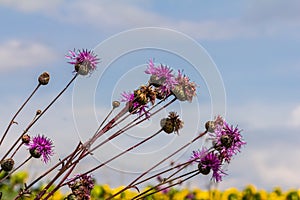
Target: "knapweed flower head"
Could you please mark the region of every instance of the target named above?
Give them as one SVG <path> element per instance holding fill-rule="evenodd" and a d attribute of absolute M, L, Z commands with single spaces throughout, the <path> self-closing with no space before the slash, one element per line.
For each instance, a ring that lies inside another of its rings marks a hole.
<path fill-rule="evenodd" d="M 89 200 L 90 198 L 92 188 L 93 190 L 94 184 L 94 179 L 89 175 L 78 175 L 74 177 L 68 185 L 72 191 L 72 192 L 73 193 L 68 196 L 73 197 L 76 199 Z"/>
<path fill-rule="evenodd" d="M 218 129 L 215 130 L 214 143 L 215 141 L 215 147 L 220 153 L 221 157 L 225 159 L 226 162 L 230 162 L 232 156 L 240 152 L 241 147 L 246 144 L 246 142 L 242 140 L 242 137 L 240 133 L 241 132 L 238 128 L 228 124 L 225 120 L 223 124 L 222 128 Z"/>
<path fill-rule="evenodd" d="M 150 85 L 152 85 L 158 88 L 158 90 L 162 95 L 163 96 L 168 96 L 176 83 L 177 83 L 174 76 L 172 72 L 173 70 L 168 66 L 162 64 L 158 66 L 155 66 L 152 59 L 150 59 L 148 65 L 147 69 L 145 71 L 146 74 L 150 74 L 151 76 L 149 81 Z"/>
<path fill-rule="evenodd" d="M 42 135 L 43 136 L 38 135 L 32 139 L 28 145 L 29 145 L 29 151 L 33 158 L 39 158 L 42 156 L 44 163 L 46 163 L 50 160 L 50 156 L 54 155 L 53 154 L 53 142 L 48 138 Z"/>
<path fill-rule="evenodd" d="M 81 50 L 77 50 L 76 52 L 75 48 L 72 52 L 72 50 L 69 51 L 69 55 L 64 56 L 71 61 L 67 62 L 75 66 L 75 71 L 81 75 L 85 75 L 90 74 L 97 68 L 97 64 L 99 63 L 99 58 L 96 57 L 98 56 L 93 53 L 95 52 L 85 49 Z"/>
<path fill-rule="evenodd" d="M 186 101 L 192 102 L 193 97 L 196 96 L 196 87 L 197 87 L 195 83 L 190 81 L 189 76 L 188 78 L 185 74 L 184 76 L 180 70 L 178 70 L 178 74 L 176 78 L 175 79 L 177 83 L 174 87 L 172 91 L 175 96 L 176 96 L 178 100 L 182 101 Z"/>
<path fill-rule="evenodd" d="M 170 133 L 174 132 L 178 134 L 179 134 L 179 129 L 183 128 L 183 126 L 184 122 L 180 119 L 176 112 L 170 112 L 168 116 L 168 118 L 163 118 L 160 123 L 161 126 L 164 131 L 169 134 Z"/>
<path fill-rule="evenodd" d="M 221 181 L 222 180 L 222 176 L 226 174 L 221 170 L 222 165 L 222 161 L 219 157 L 218 152 L 210 151 L 209 152 L 206 148 L 202 148 L 202 149 L 197 151 L 193 151 L 193 155 L 192 155 L 190 160 L 191 160 L 198 163 L 198 166 L 199 172 L 205 175 L 209 174 L 211 170 L 213 172 L 212 179 L 213 179 L 217 182 Z"/>
<path fill-rule="evenodd" d="M 154 90 L 152 90 L 151 86 L 141 86 L 140 88 L 136 90 L 132 93 L 124 92 L 121 94 L 121 101 L 123 102 L 127 102 L 128 107 L 129 111 L 130 112 L 134 114 L 137 113 L 140 115 L 146 114 L 145 115 L 145 117 L 148 118 L 150 117 L 150 114 L 148 110 L 148 105 L 147 105 L 150 101 L 152 104 L 153 105 L 154 104 L 156 97 Z"/>

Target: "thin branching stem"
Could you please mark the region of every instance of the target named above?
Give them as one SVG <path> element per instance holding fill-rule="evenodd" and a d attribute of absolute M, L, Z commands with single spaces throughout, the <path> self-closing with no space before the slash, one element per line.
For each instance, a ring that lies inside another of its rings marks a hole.
<path fill-rule="evenodd" d="M 76 78 L 78 76 L 77 72 L 74 76 L 61 92 L 57 95 L 43 111 L 35 118 L 34 119 L 27 127 L 20 136 L 11 147 L 6 153 L 1 160 L 4 160 L 17 144 L 22 138 L 30 129 L 43 115 L 56 101 L 66 90 Z"/>
<path fill-rule="evenodd" d="M 25 164 L 33 157 L 31 156 L 30 156 L 17 167 L 11 171 L 4 177 L 0 180 L 0 184 L 1 183 L 8 177 L 16 171 Z"/>
<path fill-rule="evenodd" d="M 204 131 L 204 132 L 200 134 L 192 140 L 178 149 L 174 152 L 156 164 L 140 175 L 125 187 L 107 199 L 108 200 L 109 200 L 121 193 L 128 189 L 133 187 L 136 182 L 141 178 L 147 174 L 152 170 L 157 167 L 161 164 L 165 162 L 167 160 L 175 155 L 187 147 L 200 138 L 204 136 L 207 132 L 208 131 Z"/>
<path fill-rule="evenodd" d="M 32 97 L 34 95 L 41 85 L 40 83 L 39 83 L 30 95 L 25 101 L 15 114 L 8 125 L 8 126 L 3 135 L 0 141 L 0 147 L 9 130 L 13 123 L 14 125 L 15 121 L 14 121 L 15 119 L 21 111 Z"/>
<path fill-rule="evenodd" d="M 163 182 L 155 186 L 150 188 L 134 197 L 132 200 L 137 199 L 142 199 L 146 197 L 159 192 L 167 189 L 177 185 L 181 184 L 186 181 L 190 179 L 199 174 L 200 174 L 199 169 L 192 171 L 185 174 L 181 175 L 166 182 Z M 180 180 L 175 183 L 173 183 L 171 184 L 166 187 L 160 188 L 158 190 L 158 186 L 159 187 L 162 185 L 173 182 L 178 179 L 180 179 Z M 152 190 L 154 189 L 156 190 L 148 194 L 148 192 Z M 182 176 L 183 177 L 187 176 L 189 177 L 185 177 L 187 178 L 181 180 Z M 190 175 L 191 173 L 192 175 Z"/>

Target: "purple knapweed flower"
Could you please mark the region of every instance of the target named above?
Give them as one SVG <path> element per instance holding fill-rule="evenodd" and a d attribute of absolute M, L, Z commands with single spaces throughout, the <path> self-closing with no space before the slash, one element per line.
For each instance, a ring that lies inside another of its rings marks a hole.
<path fill-rule="evenodd" d="M 190 78 L 185 75 L 184 76 L 180 70 L 178 70 L 178 74 L 175 80 L 177 83 L 172 91 L 175 96 L 181 101 L 186 101 L 192 102 L 193 97 L 196 96 L 196 85 L 194 82 L 190 82 Z"/>
<path fill-rule="evenodd" d="M 98 56 L 93 53 L 95 52 L 86 49 L 80 50 L 75 51 L 75 48 L 72 52 L 72 50 L 69 51 L 69 55 L 64 56 L 71 61 L 67 62 L 75 66 L 75 71 L 81 75 L 85 75 L 90 74 L 97 68 L 97 64 L 99 63 L 99 58 L 96 57 Z"/>
<path fill-rule="evenodd" d="M 175 84 L 177 83 L 172 72 L 173 70 L 168 66 L 163 65 L 155 66 L 152 59 L 150 59 L 148 65 L 147 69 L 145 71 L 146 74 L 150 74 L 151 75 L 149 83 L 159 88 L 159 91 L 166 96 L 169 95 Z"/>
<path fill-rule="evenodd" d="M 134 100 L 134 93 L 127 92 L 123 92 L 121 95 L 121 100 L 119 101 L 124 102 L 130 102 Z"/>
<path fill-rule="evenodd" d="M 192 155 L 190 160 L 198 163 L 198 168 L 201 174 L 205 175 L 209 174 L 212 169 L 213 172 L 212 179 L 213 179 L 218 182 L 222 180 L 222 176 L 226 174 L 221 170 L 222 164 L 222 160 L 220 160 L 218 155 L 217 153 L 212 151 L 208 151 L 206 148 L 202 148 L 202 150 L 194 151 L 193 150 L 193 155 Z"/>
<path fill-rule="evenodd" d="M 221 157 L 225 159 L 225 161 L 229 163 L 233 155 L 237 154 L 240 150 L 242 146 L 246 144 L 246 142 L 242 140 L 242 137 L 240 133 L 241 131 L 236 127 L 230 126 L 225 120 L 223 123 L 223 127 L 215 130 L 215 134 L 214 138 L 215 142 L 215 147 L 220 153 Z"/>
<path fill-rule="evenodd" d="M 28 145 L 29 145 L 29 150 L 32 156 L 36 158 L 40 158 L 42 155 L 42 160 L 46 163 L 50 160 L 50 156 L 54 155 L 53 154 L 53 142 L 48 138 L 47 137 L 38 135 L 32 139 Z"/>
<path fill-rule="evenodd" d="M 125 102 L 128 103 L 129 107 L 129 112 L 133 112 L 133 114 L 134 114 L 138 113 L 140 116 L 144 114 L 145 114 L 145 117 L 148 118 L 150 117 L 150 114 L 148 110 L 147 111 L 148 106 L 146 105 L 142 105 L 136 101 L 136 99 L 134 93 L 127 92 L 123 92 L 121 95 L 121 102 Z"/>

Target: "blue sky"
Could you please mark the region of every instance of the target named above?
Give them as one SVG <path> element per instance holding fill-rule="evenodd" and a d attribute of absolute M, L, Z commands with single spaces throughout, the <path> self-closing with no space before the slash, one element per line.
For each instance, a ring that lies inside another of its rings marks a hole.
<path fill-rule="evenodd" d="M 51 74 L 51 84 L 39 92 L 30 106 L 25 109 L 19 120 L 20 125 L 12 130 L 10 137 L 22 130 L 22 126 L 32 117 L 35 110 L 45 106 L 72 76 L 72 67 L 66 64 L 64 56 L 69 49 L 80 48 L 93 48 L 111 36 L 130 29 L 153 26 L 172 29 L 188 35 L 204 47 L 216 65 L 223 80 L 226 94 L 226 119 L 242 128 L 247 145 L 239 156 L 228 167 L 228 175 L 218 187 L 223 188 L 232 186 L 241 187 L 251 182 L 261 188 L 271 189 L 275 186 L 279 185 L 285 188 L 300 187 L 299 172 L 300 163 L 298 159 L 300 152 L 298 145 L 300 121 L 300 95 L 299 91 L 300 67 L 300 2 L 295 0 L 281 1 L 219 1 L 218 4 L 206 1 L 135 1 L 61 1 L 57 0 L 40 2 L 31 0 L 25 2 L 0 0 L 0 56 L 1 60 L 0 71 L 1 86 L 0 125 L 3 131 L 13 113 L 36 84 L 36 79 L 41 72 L 48 70 Z M 70 88 L 47 115 L 43 117 L 38 125 L 33 127 L 32 134 L 51 132 L 58 152 L 55 156 L 65 155 L 68 146 L 72 147 L 78 139 L 74 122 L 72 102 L 74 88 Z M 199 103 L 202 116 L 200 122 L 205 121 L 210 112 L 205 109 L 209 102 L 207 87 L 200 85 L 197 101 Z M 109 177 L 116 172 L 107 168 L 100 181 L 115 184 Z M 100 101 L 96 106 L 101 111 L 107 110 L 107 101 Z M 117 173 L 116 180 L 122 179 L 126 184 L 127 175 Z M 105 84 L 115 84 L 109 82 L 109 77 L 115 73 L 108 71 L 108 75 L 104 77 Z M 86 132 L 92 131 L 96 128 L 86 122 Z M 192 183 L 202 185 L 204 179 L 199 178 Z M 144 65 L 140 60 L 146 55 L 137 55 L 139 64 Z M 164 61 L 156 60 L 163 63 L 172 57 L 167 56 Z M 159 59 L 164 57 L 154 53 Z M 100 111 L 99 118 L 105 116 Z M 202 79 L 199 84 L 205 84 Z M 64 141 L 69 141 L 67 146 Z"/>

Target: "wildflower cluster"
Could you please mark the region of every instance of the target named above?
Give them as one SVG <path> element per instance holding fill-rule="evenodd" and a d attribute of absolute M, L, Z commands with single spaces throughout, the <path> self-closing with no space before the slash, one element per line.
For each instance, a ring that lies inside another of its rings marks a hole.
<path fill-rule="evenodd" d="M 148 103 L 151 103 L 151 105 L 154 105 L 156 99 L 163 100 L 167 98 L 173 94 L 178 100 L 183 101 L 187 101 L 191 102 L 194 96 L 196 96 L 196 85 L 194 82 L 190 82 L 190 79 L 179 71 L 177 75 L 173 73 L 173 69 L 168 66 L 161 64 L 156 66 L 152 60 L 150 60 L 146 69 L 144 73 L 151 75 L 147 85 L 142 85 L 132 93 L 128 92 L 123 92 L 121 100 L 123 102 L 127 102 L 128 106 L 129 112 L 133 113 L 137 113 L 140 115 L 145 115 L 147 119 L 151 116 L 148 110 L 149 106 Z"/>
<path fill-rule="evenodd" d="M 96 129 L 96 130 L 87 141 L 79 141 L 77 146 L 64 157 L 60 158 L 53 163 L 51 158 L 55 152 L 52 140 L 45 135 L 30 136 L 29 131 L 32 127 L 69 87 L 78 75 L 91 75 L 97 68 L 100 59 L 92 51 L 84 49 L 70 51 L 66 57 L 68 61 L 75 69 L 75 75 L 50 103 L 43 109 L 37 110 L 32 120 L 13 144 L 0 161 L 0 185 L 30 160 L 34 158 L 40 159 L 47 165 L 54 164 L 29 183 L 23 182 L 15 199 L 21 199 L 26 196 L 46 200 L 54 197 L 62 187 L 69 186 L 70 192 L 65 199 L 75 199 L 90 200 L 92 195 L 95 181 L 89 174 L 99 169 L 145 143 L 163 132 L 168 134 L 176 133 L 176 137 L 180 137 L 178 132 L 183 128 L 184 122 L 175 111 L 171 111 L 166 117 L 160 120 L 160 128 L 148 137 L 108 159 L 88 169 L 78 167 L 86 157 L 91 156 L 93 152 L 137 125 L 144 122 L 166 108 L 177 100 L 191 102 L 196 95 L 197 84 L 192 82 L 188 76 L 184 75 L 182 70 L 175 72 L 171 67 L 161 64 L 157 65 L 150 59 L 145 73 L 151 76 L 144 85 L 139 86 L 132 92 L 125 92 L 121 94 L 121 101 L 112 101 L 111 110 Z M 206 175 L 213 171 L 213 178 L 217 181 L 221 181 L 223 175 L 222 164 L 225 162 L 229 163 L 233 155 L 239 152 L 241 147 L 245 144 L 237 127 L 230 126 L 219 116 L 215 121 L 208 122 L 205 126 L 207 130 L 157 163 L 144 172 L 138 175 L 131 183 L 110 195 L 106 199 L 112 199 L 131 188 L 135 188 L 139 191 L 139 185 L 158 176 L 163 176 L 158 184 L 130 197 L 130 199 L 140 199 L 161 191 L 169 192 L 172 187 L 185 181 L 200 173 Z M 149 176 L 150 172 L 205 135 L 208 131 L 213 143 L 213 148 L 194 151 L 191 159 L 183 163 L 172 164 L 168 170 L 160 169 L 157 174 Z M 23 108 L 40 87 L 48 84 L 50 80 L 49 72 L 43 72 L 38 79 L 38 84 L 29 97 L 16 113 L 10 122 L 0 141 L 0 148 L 12 124 L 18 124 L 15 119 Z M 51 173 L 55 173 L 43 187 L 33 193 L 32 188 Z M 15 161 L 15 155 L 21 152 L 23 146 L 27 149 L 28 158 L 22 162 Z M 189 173 L 181 174 L 193 162 L 198 163 L 198 169 Z M 76 169 L 84 169 L 81 173 L 70 179 Z M 125 120 L 130 116 L 134 116 L 134 120 Z M 109 133 L 109 137 L 101 138 L 104 134 Z M 193 198 L 192 193 L 185 198 Z M 121 102 L 125 102 L 123 108 Z M 118 129 L 114 128 L 118 125 Z"/>
<path fill-rule="evenodd" d="M 215 121 L 208 121 L 206 124 L 206 128 L 212 140 L 213 145 L 212 148 L 208 149 L 204 147 L 200 150 L 194 151 L 191 157 L 191 160 L 198 163 L 198 168 L 200 173 L 206 175 L 213 171 L 212 178 L 218 182 L 222 180 L 222 176 L 226 174 L 222 169 L 222 165 L 224 162 L 229 163 L 232 157 L 239 152 L 241 147 L 246 144 L 242 139 L 240 131 L 237 127 L 229 126 L 227 122 L 219 116 L 218 116 Z"/>

